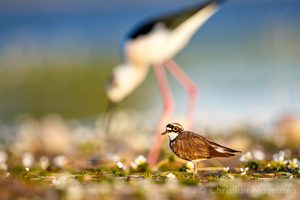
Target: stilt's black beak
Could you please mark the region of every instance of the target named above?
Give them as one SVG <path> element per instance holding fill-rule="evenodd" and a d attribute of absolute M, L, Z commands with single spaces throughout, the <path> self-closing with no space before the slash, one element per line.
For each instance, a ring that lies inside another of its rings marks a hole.
<path fill-rule="evenodd" d="M 113 102 L 109 100 L 106 108 L 104 114 L 103 118 L 102 125 L 104 128 L 105 134 L 108 134 L 110 130 L 111 121 L 113 116 L 114 110 L 117 104 L 116 104 Z"/>
<path fill-rule="evenodd" d="M 165 131 L 160 135 L 164 135 L 168 133 L 170 131 L 165 130 L 167 131 Z"/>

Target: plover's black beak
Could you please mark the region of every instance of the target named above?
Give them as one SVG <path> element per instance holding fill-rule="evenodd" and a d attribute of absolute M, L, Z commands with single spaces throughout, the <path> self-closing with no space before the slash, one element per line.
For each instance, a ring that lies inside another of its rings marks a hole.
<path fill-rule="evenodd" d="M 105 133 L 108 134 L 110 130 L 110 127 L 113 114 L 114 109 L 116 106 L 117 105 L 113 102 L 109 100 L 106 108 L 104 113 L 103 120 L 103 124 L 102 122 L 104 129 Z"/>
<path fill-rule="evenodd" d="M 170 132 L 166 130 L 167 131 L 165 131 L 160 135 L 164 135 Z"/>

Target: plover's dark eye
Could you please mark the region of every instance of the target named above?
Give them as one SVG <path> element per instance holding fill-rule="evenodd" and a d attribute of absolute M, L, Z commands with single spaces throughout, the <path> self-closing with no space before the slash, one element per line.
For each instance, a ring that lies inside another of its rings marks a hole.
<path fill-rule="evenodd" d="M 175 131 L 178 131 L 179 128 L 176 126 L 172 129 Z"/>

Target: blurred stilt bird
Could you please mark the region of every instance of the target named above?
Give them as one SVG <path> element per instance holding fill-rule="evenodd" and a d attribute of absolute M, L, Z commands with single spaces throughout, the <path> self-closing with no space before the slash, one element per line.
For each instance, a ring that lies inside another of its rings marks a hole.
<path fill-rule="evenodd" d="M 150 151 L 148 158 L 149 165 L 154 165 L 158 158 L 162 142 L 162 138 L 160 133 L 164 126 L 169 120 L 173 111 L 174 103 L 168 83 L 165 71 L 165 68 L 169 70 L 172 75 L 180 82 L 187 91 L 189 96 L 188 109 L 188 123 L 192 124 L 194 117 L 197 100 L 197 87 L 174 61 L 172 58 L 186 46 L 192 37 L 199 28 L 218 10 L 219 6 L 224 0 L 206 0 L 195 5 L 170 14 L 148 20 L 138 26 L 130 32 L 126 38 L 123 48 L 123 64 L 115 67 L 106 89 L 108 97 L 112 102 L 117 103 L 121 101 L 133 91 L 145 78 L 149 70 L 150 66 L 152 66 L 156 75 L 163 102 L 163 110 L 158 127 L 156 131 L 155 142 Z"/>

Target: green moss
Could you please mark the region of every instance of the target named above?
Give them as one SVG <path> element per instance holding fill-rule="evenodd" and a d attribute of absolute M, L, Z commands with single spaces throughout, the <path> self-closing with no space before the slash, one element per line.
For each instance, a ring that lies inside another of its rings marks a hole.
<path fill-rule="evenodd" d="M 254 161 L 249 161 L 251 162 L 247 162 L 244 166 L 245 167 L 249 167 L 250 170 L 258 170 L 260 166 L 258 162 Z"/>
<path fill-rule="evenodd" d="M 185 172 L 189 169 L 185 166 L 187 165 L 182 165 L 179 169 L 180 172 Z"/>
<path fill-rule="evenodd" d="M 145 171 L 147 172 L 142 172 L 136 173 L 139 175 L 144 177 L 145 178 L 152 178 L 153 176 L 152 172 L 150 171 Z M 134 174 L 136 174 L 135 172 Z"/>
<path fill-rule="evenodd" d="M 143 163 L 145 164 L 142 164 L 136 167 L 138 168 L 134 169 L 130 169 L 131 174 L 132 173 L 141 172 L 145 172 L 150 173 L 151 171 L 148 164 L 147 163 Z"/>
<path fill-rule="evenodd" d="M 175 162 L 175 158 L 174 154 L 169 154 L 168 159 L 168 160 L 170 163 Z"/>
<path fill-rule="evenodd" d="M 191 186 L 195 186 L 198 185 L 198 180 L 196 179 L 191 179 L 187 178 L 189 179 L 183 178 L 179 180 L 180 184 L 185 185 Z"/>
<path fill-rule="evenodd" d="M 112 174 L 116 176 L 123 177 L 125 176 L 125 172 L 123 170 L 114 168 L 114 169 L 111 170 Z"/>

